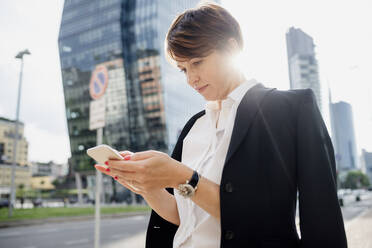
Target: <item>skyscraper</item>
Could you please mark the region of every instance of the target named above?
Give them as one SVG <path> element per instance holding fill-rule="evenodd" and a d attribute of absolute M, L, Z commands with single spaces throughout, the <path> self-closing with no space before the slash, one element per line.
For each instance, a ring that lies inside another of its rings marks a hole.
<path fill-rule="evenodd" d="M 372 188 L 372 152 L 368 152 L 364 149 L 362 149 L 361 160 L 362 164 L 363 162 L 362 170 L 368 177 Z"/>
<path fill-rule="evenodd" d="M 332 132 L 332 138 L 335 150 L 335 155 L 337 168 L 341 171 L 345 171 L 359 168 L 357 165 L 358 157 L 357 159 L 356 143 L 354 129 L 352 109 L 351 105 L 348 103 L 342 101 L 337 103 L 330 103 L 331 120 Z"/>
<path fill-rule="evenodd" d="M 119 150 L 142 151 L 140 150 L 154 149 L 169 153 L 173 149 L 181 129 L 190 116 L 203 109 L 204 99 L 187 85 L 185 76 L 167 62 L 164 55 L 164 39 L 171 22 L 178 13 L 188 8 L 195 7 L 200 0 L 177 0 L 173 1 L 147 0 L 65 0 L 58 41 L 68 129 L 72 156 L 69 161 L 70 167 L 73 171 L 91 173 L 94 169 L 93 165 L 94 161 L 86 155 L 86 149 L 96 145 L 96 131 L 89 131 L 89 104 L 92 99 L 89 94 L 89 84 L 92 73 L 97 66 L 105 66 L 108 72 L 108 86 L 105 93 L 106 111 L 106 125 L 104 129 L 103 142 Z"/>
<path fill-rule="evenodd" d="M 292 89 L 298 89 L 311 88 L 314 92 L 319 109 L 322 111 L 321 89 L 319 80 L 318 69 L 318 65 L 314 48 L 315 46 L 313 40 L 313 38 L 298 28 L 291 27 L 286 34 L 286 39 L 288 62 L 289 71 L 290 87 Z"/>

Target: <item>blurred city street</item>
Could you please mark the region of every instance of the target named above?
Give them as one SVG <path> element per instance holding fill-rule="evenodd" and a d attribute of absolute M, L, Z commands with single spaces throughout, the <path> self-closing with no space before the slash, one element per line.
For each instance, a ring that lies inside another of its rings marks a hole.
<path fill-rule="evenodd" d="M 278 237 L 283 247 L 283 240 L 296 236 L 294 222 L 300 237 L 299 198 L 305 211 L 310 210 L 302 229 L 315 233 L 305 235 L 310 243 L 315 241 L 316 245 L 301 244 L 313 248 L 320 243 L 346 248 L 339 207 L 341 208 L 349 248 L 372 248 L 372 72 L 372 28 L 372 1 L 315 1 L 168 0 L 56 0 L 16 1 L 0 1 L 0 33 L 5 37 L 0 45 L 0 146 L 0 248 L 124 248 L 144 248 L 151 210 L 166 207 L 167 219 L 179 221 L 197 239 L 204 236 L 197 232 L 204 229 L 210 238 L 222 233 L 221 246 L 233 239 L 237 247 L 257 239 L 273 248 Z M 170 185 L 175 189 L 198 188 L 202 195 L 193 202 L 211 215 L 204 218 L 192 204 L 182 207 L 183 198 L 158 193 Z M 151 231 L 169 233 L 162 225 L 151 219 L 153 226 L 149 232 L 153 246 L 164 246 L 163 235 L 152 235 Z M 208 220 L 218 211 L 229 220 L 220 222 L 221 228 Z M 239 214 L 237 210 L 250 214 L 246 218 L 230 219 L 230 213 Z M 311 115 L 306 113 L 310 95 L 313 100 Z M 199 176 L 210 180 L 199 187 Z M 266 236 L 266 227 L 279 227 Z M 179 231 L 175 244 L 183 238 L 184 232 Z M 293 208 L 297 192 L 297 213 Z M 225 53 L 224 49 L 231 46 L 233 52 Z M 218 182 L 222 193 L 218 199 Z M 251 230 L 251 236 L 241 230 Z"/>

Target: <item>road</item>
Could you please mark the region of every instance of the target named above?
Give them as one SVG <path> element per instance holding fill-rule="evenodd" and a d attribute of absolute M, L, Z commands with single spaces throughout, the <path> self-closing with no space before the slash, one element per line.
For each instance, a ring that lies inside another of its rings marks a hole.
<path fill-rule="evenodd" d="M 0 248 L 54 248 L 67 247 L 92 248 L 94 243 L 94 220 L 85 220 L 83 221 L 75 221 L 60 223 L 48 223 L 41 225 L 37 225 L 21 227 L 16 227 L 0 229 Z M 149 214 L 141 216 L 125 217 L 114 219 L 101 219 L 101 240 L 102 248 L 143 248 L 145 243 L 145 232 L 149 219 Z M 345 227 L 348 232 L 348 239 L 353 239 L 350 235 L 359 235 L 363 232 L 351 232 L 349 229 L 355 229 L 356 222 L 349 228 L 349 223 L 353 223 L 352 220 L 356 219 L 366 211 L 372 209 L 372 193 L 362 197 L 361 202 L 356 202 L 353 197 L 345 200 L 345 206 L 341 208 L 345 223 Z M 372 239 L 372 235 L 365 235 L 364 239 L 368 241 Z"/>
<path fill-rule="evenodd" d="M 357 202 L 355 200 L 355 195 L 345 196 L 345 200 L 344 201 L 345 207 L 342 208 L 342 212 L 345 223 L 353 219 L 363 213 L 366 209 L 371 208 L 372 208 L 372 192 L 367 193 L 369 194 L 365 194 L 361 196 L 361 201 Z"/>
<path fill-rule="evenodd" d="M 16 227 L 0 229 L 0 248 L 56 248 L 69 247 L 90 248 L 94 247 L 94 221 L 89 220 L 83 221 L 76 221 L 60 223 L 53 223 L 21 227 Z M 116 219 L 101 219 L 101 243 L 103 248 L 114 248 L 120 244 L 124 248 L 126 242 L 130 248 L 135 248 L 128 244 L 135 240 L 140 247 L 144 247 L 144 243 L 143 236 L 149 219 L 149 215 L 137 216 Z M 138 240 L 143 240 L 143 243 L 138 243 Z"/>

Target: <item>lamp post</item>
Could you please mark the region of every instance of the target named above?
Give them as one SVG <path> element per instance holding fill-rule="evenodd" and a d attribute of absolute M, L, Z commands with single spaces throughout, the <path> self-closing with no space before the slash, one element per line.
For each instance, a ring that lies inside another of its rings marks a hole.
<path fill-rule="evenodd" d="M 21 59 L 21 66 L 19 80 L 18 94 L 17 103 L 16 116 L 15 125 L 15 129 L 13 147 L 13 161 L 11 169 L 11 181 L 10 196 L 9 207 L 8 216 L 11 217 L 13 212 L 13 207 L 15 203 L 15 173 L 16 165 L 17 145 L 18 139 L 19 117 L 19 111 L 20 107 L 21 91 L 22 82 L 23 64 L 23 56 L 25 55 L 29 55 L 31 54 L 28 49 L 19 52 L 14 58 Z"/>

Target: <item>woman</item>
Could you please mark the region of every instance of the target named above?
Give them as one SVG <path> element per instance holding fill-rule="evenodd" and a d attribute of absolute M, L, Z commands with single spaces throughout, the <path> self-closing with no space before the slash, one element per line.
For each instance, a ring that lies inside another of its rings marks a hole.
<path fill-rule="evenodd" d="M 179 137 L 171 157 L 159 151 L 123 152 L 124 161 L 107 160 L 108 171 L 96 164 L 97 169 L 113 177 L 130 190 L 143 196 L 152 209 L 146 240 L 146 247 L 329 247 L 346 247 L 346 239 L 342 217 L 337 197 L 334 155 L 330 139 L 316 104 L 313 92 L 309 89 L 282 91 L 265 87 L 253 79 L 247 80 L 233 62 L 244 46 L 239 24 L 224 8 L 215 4 L 205 4 L 193 9 L 187 10 L 176 18 L 169 29 L 165 41 L 168 58 L 186 75 L 187 83 L 206 99 L 205 109 L 194 115 L 185 125 Z M 297 188 L 299 192 L 301 240 L 296 230 L 295 218 Z"/>

